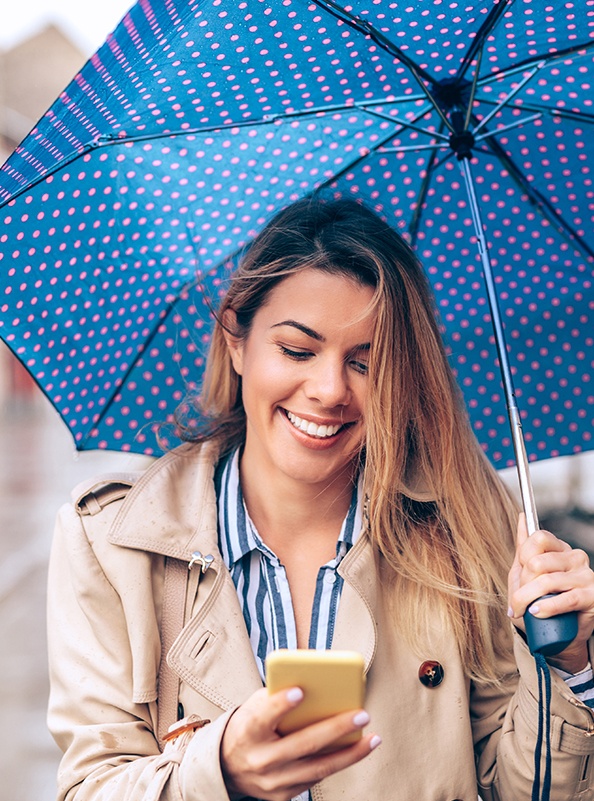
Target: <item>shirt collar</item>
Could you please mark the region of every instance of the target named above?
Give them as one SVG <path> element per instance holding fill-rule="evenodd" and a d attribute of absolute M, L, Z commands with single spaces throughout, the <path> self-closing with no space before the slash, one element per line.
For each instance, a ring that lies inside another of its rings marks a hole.
<path fill-rule="evenodd" d="M 245 505 L 241 489 L 239 470 L 239 447 L 220 462 L 216 469 L 215 482 L 218 505 L 219 543 L 224 562 L 229 569 L 247 554 L 256 549 L 270 556 L 274 556 L 271 550 L 264 544 L 250 518 Z M 337 563 L 342 559 L 356 541 L 362 529 L 363 505 L 362 476 L 354 488 L 349 509 L 342 524 L 336 547 Z"/>

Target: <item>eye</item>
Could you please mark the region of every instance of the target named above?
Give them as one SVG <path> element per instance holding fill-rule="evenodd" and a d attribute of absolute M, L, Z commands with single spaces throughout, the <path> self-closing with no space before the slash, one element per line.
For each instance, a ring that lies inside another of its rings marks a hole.
<path fill-rule="evenodd" d="M 363 375 L 367 375 L 368 371 L 368 366 L 367 362 L 362 361 L 353 359 L 349 363 L 353 369 Z"/>
<path fill-rule="evenodd" d="M 279 349 L 282 354 L 293 360 L 298 361 L 304 361 L 314 355 L 309 351 L 294 350 L 282 345 L 278 345 Z"/>

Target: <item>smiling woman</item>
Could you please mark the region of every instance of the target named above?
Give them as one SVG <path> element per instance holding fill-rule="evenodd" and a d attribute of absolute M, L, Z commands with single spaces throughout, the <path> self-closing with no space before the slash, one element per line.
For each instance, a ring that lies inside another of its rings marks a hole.
<path fill-rule="evenodd" d="M 186 426 L 186 444 L 160 458 L 139 479 L 117 476 L 85 487 L 59 517 L 50 578 L 51 727 L 65 754 L 60 775 L 60 799 L 84 801 L 231 801 L 248 798 L 266 801 L 468 799 L 527 801 L 531 798 L 538 723 L 538 686 L 532 657 L 521 634 L 521 616 L 535 597 L 557 593 L 531 610 L 544 617 L 575 608 L 580 621 L 578 637 L 553 661 L 561 673 L 552 677 L 554 730 L 566 732 L 553 742 L 551 799 L 592 798 L 589 690 L 592 680 L 587 647 L 594 620 L 594 576 L 583 556 L 545 531 L 526 539 L 521 525 L 514 559 L 513 536 L 518 512 L 475 441 L 449 368 L 425 274 L 410 248 L 389 225 L 356 201 L 301 200 L 276 215 L 246 252 L 219 309 L 202 394 L 194 400 L 204 427 Z M 270 694 L 263 686 L 267 654 L 278 648 L 359 651 L 368 677 L 365 708 L 342 712 L 282 736 L 282 721 L 305 697 L 300 686 Z M 373 728 L 345 747 L 339 745 L 371 723 Z M 179 628 L 171 627 L 171 606 L 179 611 Z M 179 723 L 168 717 L 177 708 Z"/>

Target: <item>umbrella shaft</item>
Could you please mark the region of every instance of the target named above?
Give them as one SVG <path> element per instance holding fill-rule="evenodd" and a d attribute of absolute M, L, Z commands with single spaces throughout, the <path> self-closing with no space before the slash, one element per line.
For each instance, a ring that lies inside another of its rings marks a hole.
<path fill-rule="evenodd" d="M 512 375 L 509 363 L 504 329 L 501 318 L 499 303 L 492 272 L 490 259 L 479 206 L 474 188 L 470 160 L 463 157 L 460 161 L 467 189 L 482 264 L 495 339 L 512 436 L 522 502 L 526 518 L 528 533 L 532 534 L 539 526 L 523 433 L 520 414 L 516 401 Z"/>

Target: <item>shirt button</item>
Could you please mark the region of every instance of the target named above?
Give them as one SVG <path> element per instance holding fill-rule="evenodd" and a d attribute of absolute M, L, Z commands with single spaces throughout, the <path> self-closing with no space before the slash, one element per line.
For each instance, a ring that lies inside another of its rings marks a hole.
<path fill-rule="evenodd" d="M 331 584 L 335 583 L 336 579 L 336 574 L 332 571 L 326 571 L 324 578 L 324 581 L 329 584 Z"/>
<path fill-rule="evenodd" d="M 418 674 L 419 679 L 423 685 L 430 688 L 434 688 L 438 686 L 442 683 L 444 676 L 444 670 L 442 666 L 439 662 L 432 660 L 428 660 L 423 662 L 419 669 Z"/>

